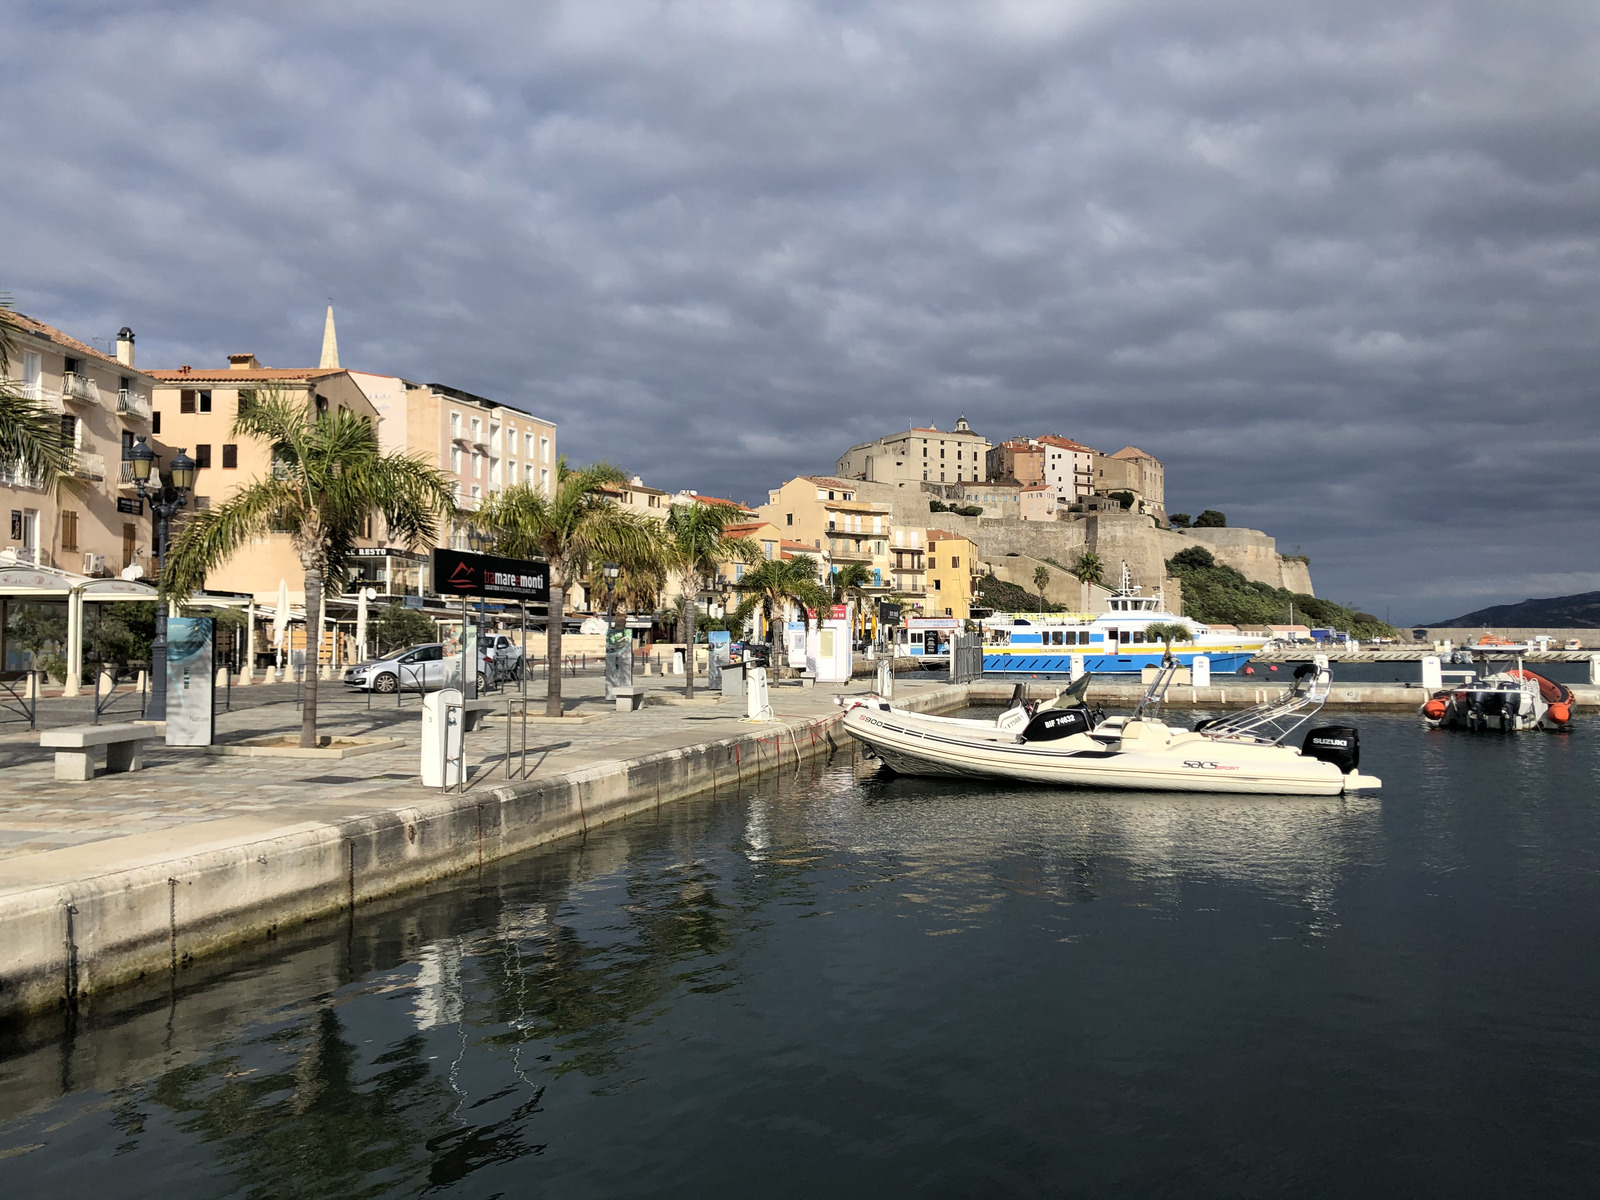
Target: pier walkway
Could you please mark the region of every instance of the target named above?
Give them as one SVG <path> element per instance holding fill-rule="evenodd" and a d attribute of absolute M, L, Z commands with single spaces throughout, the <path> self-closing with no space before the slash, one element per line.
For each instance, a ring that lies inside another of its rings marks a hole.
<path fill-rule="evenodd" d="M 320 732 L 342 739 L 394 739 L 395 747 L 341 759 L 232 756 L 151 742 L 142 771 L 79 782 L 55 781 L 51 753 L 17 723 L 0 727 L 0 945 L 0 1014 L 83 1001 L 97 990 L 183 967 L 199 956 L 276 934 L 277 929 L 563 837 L 678 797 L 755 777 L 830 749 L 840 691 L 869 691 L 870 679 L 847 687 L 778 685 L 770 691 L 776 722 L 747 722 L 744 703 L 701 692 L 685 703 L 682 678 L 648 678 L 645 707 L 627 714 L 603 703 L 603 680 L 593 674 L 564 680 L 570 721 L 528 720 L 527 777 L 507 778 L 504 709 L 466 738 L 469 781 L 463 790 L 443 793 L 420 784 L 420 699 L 354 695 L 335 682 L 320 688 Z M 297 736 L 300 717 L 292 684 L 235 689 L 233 711 L 218 714 L 217 741 L 224 746 L 273 734 Z M 897 680 L 897 701 L 918 707 L 959 705 L 965 694 L 937 677 Z M 85 699 L 41 701 L 39 723 L 44 729 L 89 720 Z M 543 712 L 542 684 L 530 687 L 531 715 Z M 513 717 L 515 752 L 521 747 L 521 720 Z"/>

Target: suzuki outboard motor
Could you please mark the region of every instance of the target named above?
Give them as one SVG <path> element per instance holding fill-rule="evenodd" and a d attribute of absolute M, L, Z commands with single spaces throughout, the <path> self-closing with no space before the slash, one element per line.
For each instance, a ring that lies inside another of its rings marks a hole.
<path fill-rule="evenodd" d="M 1348 726 L 1325 726 L 1310 730 L 1305 737 L 1301 750 L 1302 755 L 1333 764 L 1345 775 L 1358 769 L 1360 758 L 1358 729 Z"/>
<path fill-rule="evenodd" d="M 1075 707 L 1063 709 L 1048 709 L 1035 715 L 1021 734 L 1022 741 L 1031 743 L 1056 740 L 1076 734 L 1089 732 L 1093 726 L 1091 715 L 1085 707 Z"/>

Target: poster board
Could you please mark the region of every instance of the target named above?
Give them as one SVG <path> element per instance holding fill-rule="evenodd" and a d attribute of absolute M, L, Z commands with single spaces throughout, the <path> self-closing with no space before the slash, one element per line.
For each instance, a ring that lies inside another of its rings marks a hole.
<path fill-rule="evenodd" d="M 165 743 L 174 746 L 210 746 L 214 739 L 214 669 L 213 664 L 214 622 L 213 618 L 169 618 L 167 622 L 167 705 Z"/>

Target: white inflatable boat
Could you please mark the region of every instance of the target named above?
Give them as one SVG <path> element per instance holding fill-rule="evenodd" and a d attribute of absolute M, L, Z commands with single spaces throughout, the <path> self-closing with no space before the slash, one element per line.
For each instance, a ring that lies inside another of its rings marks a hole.
<path fill-rule="evenodd" d="M 1359 774 L 1359 737 L 1353 726 L 1325 726 L 1310 730 L 1299 748 L 1282 743 L 1321 708 L 1331 681 L 1326 656 L 1298 667 L 1293 687 L 1272 701 L 1184 730 L 1158 720 L 1161 701 L 1179 666 L 1169 658 L 1131 716 L 1106 717 L 1083 702 L 1088 676 L 1039 706 L 1024 703 L 1020 686 L 1011 706 L 993 720 L 940 717 L 904 711 L 874 695 L 844 700 L 844 729 L 893 770 L 908 775 L 964 776 L 1058 785 L 1146 790 L 1327 796 L 1382 786 L 1380 779 Z"/>

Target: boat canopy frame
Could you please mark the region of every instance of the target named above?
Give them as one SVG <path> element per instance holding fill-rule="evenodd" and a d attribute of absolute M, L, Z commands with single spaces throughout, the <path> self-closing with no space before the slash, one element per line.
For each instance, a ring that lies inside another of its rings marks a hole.
<path fill-rule="evenodd" d="M 1293 685 L 1286 691 L 1248 709 L 1204 723 L 1196 730 L 1212 740 L 1279 744 L 1322 708 L 1331 690 L 1331 669 L 1326 655 L 1316 655 L 1310 662 L 1302 663 L 1296 670 Z"/>

